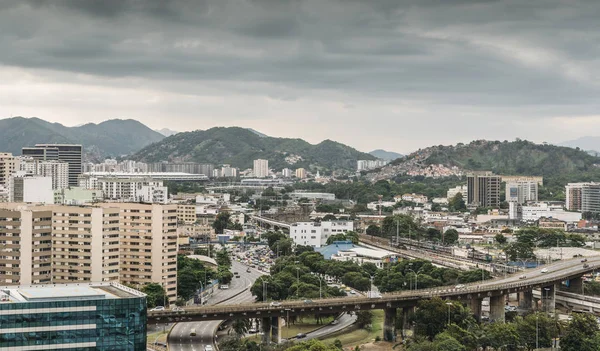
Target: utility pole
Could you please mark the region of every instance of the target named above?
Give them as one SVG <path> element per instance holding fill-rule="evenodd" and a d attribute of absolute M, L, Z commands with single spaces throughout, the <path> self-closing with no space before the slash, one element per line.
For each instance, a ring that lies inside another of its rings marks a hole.
<path fill-rule="evenodd" d="M 397 227 L 396 236 L 396 246 L 399 247 L 400 247 L 399 238 L 399 222 L 400 221 L 396 220 Z"/>

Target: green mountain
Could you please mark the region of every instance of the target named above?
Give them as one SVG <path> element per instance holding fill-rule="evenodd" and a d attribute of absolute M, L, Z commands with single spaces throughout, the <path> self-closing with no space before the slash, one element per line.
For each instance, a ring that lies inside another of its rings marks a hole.
<path fill-rule="evenodd" d="M 75 127 L 67 127 L 57 123 L 51 123 L 38 118 L 31 118 L 15 117 L 0 120 L 0 151 L 11 152 L 16 155 L 20 155 L 23 146 L 33 146 L 38 143 L 70 143 L 83 144 L 87 160 L 100 160 L 109 156 L 119 156 L 133 153 L 154 142 L 161 141 L 165 137 L 137 121 L 133 120 L 122 120 L 118 119 L 108 120 L 98 124 L 91 123 Z"/>
<path fill-rule="evenodd" d="M 471 170 L 475 171 L 480 170 L 492 171 L 496 174 L 506 175 L 558 176 L 582 174 L 587 173 L 599 173 L 600 158 L 592 155 L 582 150 L 546 144 L 536 144 L 532 142 L 518 139 L 514 142 L 477 140 L 467 144 L 460 143 L 454 146 L 434 146 L 419 150 L 401 159 L 393 161 L 382 173 L 393 174 L 400 174 L 421 169 L 426 169 L 433 165 L 442 165 L 446 167 L 456 167 L 460 170 L 467 171 Z"/>
<path fill-rule="evenodd" d="M 233 127 L 228 128 L 219 127 L 206 130 L 180 133 L 166 138 L 159 142 L 148 146 L 131 157 L 134 159 L 147 162 L 154 162 L 166 160 L 177 161 L 190 161 L 204 163 L 227 164 L 244 169 L 253 167 L 253 160 L 261 158 L 269 160 L 269 166 L 274 169 L 302 167 L 312 169 L 333 170 L 344 170 L 351 171 L 356 169 L 356 161 L 360 159 L 372 160 L 376 158 L 371 155 L 360 152 L 348 146 L 329 140 L 313 145 L 301 139 L 277 138 L 262 135 L 258 135 L 253 131 L 243 128 Z"/>

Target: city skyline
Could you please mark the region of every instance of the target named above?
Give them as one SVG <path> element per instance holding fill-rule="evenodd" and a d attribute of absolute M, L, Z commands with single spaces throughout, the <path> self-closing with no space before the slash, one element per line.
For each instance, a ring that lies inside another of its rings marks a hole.
<path fill-rule="evenodd" d="M 0 5 L 0 18 L 5 25 L 0 43 L 9 49 L 0 54 L 0 116 L 34 116 L 71 126 L 114 118 L 133 118 L 155 129 L 167 128 L 180 131 L 223 126 L 250 127 L 271 136 L 302 138 L 314 144 L 328 138 L 335 129 L 335 140 L 367 152 L 378 148 L 404 153 L 435 144 L 453 144 L 477 139 L 510 140 L 518 138 L 541 142 L 558 143 L 586 135 L 600 125 L 597 101 L 599 69 L 595 59 L 595 20 L 600 4 L 582 1 L 575 6 L 559 2 L 456 1 L 450 2 L 396 1 L 348 2 L 341 6 L 339 1 L 249 2 L 235 3 L 226 1 L 114 2 L 26 1 Z"/>

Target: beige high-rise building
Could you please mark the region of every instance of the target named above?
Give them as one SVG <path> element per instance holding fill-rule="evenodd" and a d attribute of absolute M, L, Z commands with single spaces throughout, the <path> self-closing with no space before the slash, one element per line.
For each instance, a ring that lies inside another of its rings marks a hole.
<path fill-rule="evenodd" d="M 146 204 L 138 203 L 104 203 L 100 206 L 109 207 L 116 207 L 120 209 L 120 282 L 136 287 L 151 283 L 160 283 L 165 289 L 170 302 L 175 302 L 177 298 L 177 253 L 178 249 L 177 220 L 177 205 Z"/>
<path fill-rule="evenodd" d="M 66 283 L 118 281 L 140 289 L 148 283 L 157 283 L 163 286 L 171 303 L 175 302 L 177 297 L 177 205 L 129 203 L 104 203 L 93 206 L 37 205 L 17 203 L 0 203 L 0 284 Z"/>
<path fill-rule="evenodd" d="M 197 219 L 196 214 L 196 205 L 194 204 L 178 204 L 177 207 L 177 217 L 179 222 L 182 223 L 187 224 L 191 224 L 195 223 Z"/>
<path fill-rule="evenodd" d="M 52 211 L 44 208 L 35 208 L 31 209 L 21 205 L 11 204 L 2 204 L 4 208 L 0 209 L 0 254 L 0 280 L 3 284 L 12 285 L 51 283 L 52 259 L 51 243 L 52 229 Z"/>
<path fill-rule="evenodd" d="M 297 170 L 296 168 L 295 174 L 296 178 L 303 179 L 305 179 L 307 175 L 306 174 L 306 170 L 303 168 L 298 168 Z"/>
<path fill-rule="evenodd" d="M 259 178 L 263 178 L 268 177 L 269 173 L 269 164 L 268 160 L 262 159 L 258 159 L 253 161 L 253 172 L 255 177 Z"/>
<path fill-rule="evenodd" d="M 114 208 L 64 206 L 52 206 L 52 243 L 53 283 L 96 282 L 119 281 L 119 264 L 120 234 L 119 221 L 120 209 Z"/>
<path fill-rule="evenodd" d="M 7 187 L 11 175 L 15 172 L 19 170 L 19 158 L 15 157 L 10 153 L 0 153 L 0 186 Z"/>

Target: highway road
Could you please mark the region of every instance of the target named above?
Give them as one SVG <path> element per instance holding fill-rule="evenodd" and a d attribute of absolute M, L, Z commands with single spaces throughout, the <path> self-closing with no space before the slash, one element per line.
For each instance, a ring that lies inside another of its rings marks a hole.
<path fill-rule="evenodd" d="M 203 351 L 206 345 L 214 345 L 214 336 L 221 321 L 210 321 L 206 322 L 195 322 L 177 323 L 173 328 L 170 334 L 168 344 L 170 351 Z M 248 288 L 264 273 L 255 269 L 251 269 L 251 273 L 247 273 L 247 266 L 234 260 L 232 263 L 232 272 L 239 272 L 240 278 L 233 278 L 232 282 L 229 284 L 230 288 L 226 290 L 219 290 L 212 296 L 208 302 L 209 305 L 221 302 L 225 299 L 230 298 L 223 304 L 235 304 L 252 302 L 254 298 L 248 289 L 235 297 L 231 297 Z M 190 336 L 191 328 L 196 330 L 196 336 Z"/>
<path fill-rule="evenodd" d="M 326 337 L 332 333 L 339 331 L 348 327 L 356 321 L 357 317 L 356 315 L 352 315 L 345 313 L 337 319 L 338 323 L 334 325 L 335 324 L 330 324 L 313 332 L 307 333 L 306 337 L 299 340 L 300 341 Z"/>

